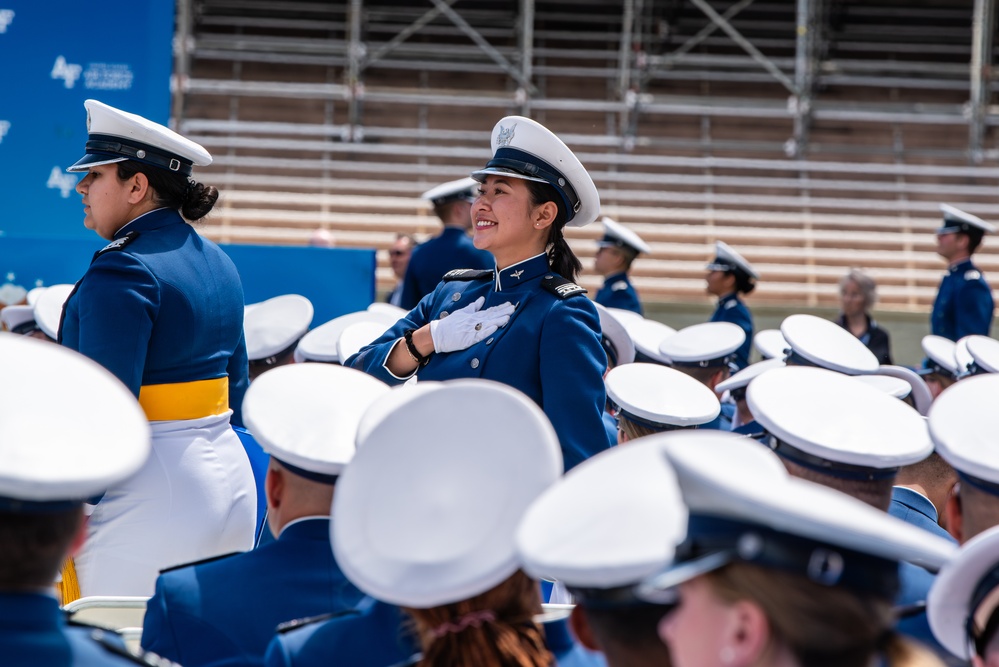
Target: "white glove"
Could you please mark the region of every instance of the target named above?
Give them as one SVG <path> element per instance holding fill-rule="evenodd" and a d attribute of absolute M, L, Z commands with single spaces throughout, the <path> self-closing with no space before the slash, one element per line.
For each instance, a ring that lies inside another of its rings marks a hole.
<path fill-rule="evenodd" d="M 505 325 L 516 308 L 510 302 L 480 310 L 486 299 L 480 296 L 477 300 L 465 307 L 453 312 L 443 319 L 436 319 L 430 322 L 430 331 L 435 351 L 439 353 L 463 350 L 491 335 L 500 327 Z"/>

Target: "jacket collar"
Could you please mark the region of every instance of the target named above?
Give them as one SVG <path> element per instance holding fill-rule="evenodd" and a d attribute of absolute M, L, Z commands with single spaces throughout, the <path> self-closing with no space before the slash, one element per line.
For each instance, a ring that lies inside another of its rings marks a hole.
<path fill-rule="evenodd" d="M 0 624 L 7 630 L 49 630 L 56 631 L 65 625 L 65 617 L 54 597 L 45 593 L 0 593 Z"/>
<path fill-rule="evenodd" d="M 548 262 L 547 253 L 540 254 L 503 269 L 496 269 L 495 288 L 497 292 L 501 292 L 505 289 L 512 289 L 525 284 L 532 279 L 551 272 Z"/>
<path fill-rule="evenodd" d="M 118 239 L 123 237 L 131 231 L 141 232 L 159 228 L 170 224 L 183 223 L 183 219 L 175 210 L 167 208 L 161 208 L 146 213 L 134 219 L 119 229 L 114 235 L 114 239 Z"/>
<path fill-rule="evenodd" d="M 608 285 L 620 280 L 628 281 L 628 276 L 626 272 L 620 272 L 611 275 L 605 278 L 604 285 Z"/>
<path fill-rule="evenodd" d="M 330 537 L 330 516 L 308 516 L 297 519 L 290 522 L 283 527 L 278 537 L 279 540 L 323 540 L 328 541 Z"/>
<path fill-rule="evenodd" d="M 961 271 L 965 271 L 970 270 L 974 268 L 970 257 L 954 264 L 950 265 L 948 271 L 952 274 Z"/>
<path fill-rule="evenodd" d="M 938 522 L 938 515 L 936 509 L 930 500 L 921 494 L 913 490 L 906 487 L 894 486 L 892 490 L 892 500 L 905 505 L 911 509 L 920 513 L 926 516 L 934 522 Z"/>

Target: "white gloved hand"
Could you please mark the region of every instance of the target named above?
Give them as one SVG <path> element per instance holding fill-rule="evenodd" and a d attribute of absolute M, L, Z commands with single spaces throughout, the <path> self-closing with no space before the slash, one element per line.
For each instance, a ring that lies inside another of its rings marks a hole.
<path fill-rule="evenodd" d="M 505 325 L 516 308 L 510 302 L 480 310 L 485 300 L 483 296 L 465 307 L 453 312 L 443 319 L 433 320 L 430 324 L 430 331 L 435 351 L 439 353 L 463 350 L 491 335 L 500 327 Z"/>

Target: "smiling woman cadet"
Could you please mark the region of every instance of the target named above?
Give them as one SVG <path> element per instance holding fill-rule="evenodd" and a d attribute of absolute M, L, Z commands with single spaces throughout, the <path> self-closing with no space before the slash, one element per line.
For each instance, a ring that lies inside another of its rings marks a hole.
<path fill-rule="evenodd" d="M 153 452 L 144 468 L 127 482 L 107 490 L 90 518 L 86 545 L 75 561 L 82 595 L 151 595 L 159 569 L 252 547 L 256 502 L 252 470 L 229 420 L 240 423 L 239 410 L 247 383 L 247 355 L 242 335 L 243 295 L 239 277 L 232 262 L 216 245 L 202 238 L 184 219 L 198 220 L 210 211 L 219 193 L 189 178 L 194 164 L 209 165 L 212 157 L 200 146 L 160 125 L 89 99 L 87 153 L 69 171 L 88 172 L 76 187 L 84 202 L 85 226 L 112 242 L 96 253 L 87 271 L 67 300 L 60 328 L 60 343 L 94 359 L 113 373 L 136 395 L 153 427 Z"/>
<path fill-rule="evenodd" d="M 560 439 L 566 470 L 608 446 L 600 415 L 606 398 L 602 378 L 606 357 L 601 345 L 599 319 L 593 302 L 583 296 L 586 291 L 572 282 L 581 266 L 562 235 L 565 225 L 582 226 L 594 221 L 600 208 L 598 192 L 584 167 L 555 134 L 530 119 L 515 116 L 502 119 L 492 131 L 493 157 L 484 168 L 471 175 L 483 185 L 472 207 L 475 247 L 491 252 L 496 261 L 496 270 L 461 269 L 449 272 L 435 290 L 377 340 L 345 363 L 395 385 L 417 374 L 421 380 L 444 380 L 463 377 L 479 377 L 505 383 L 525 393 L 545 411 Z"/>

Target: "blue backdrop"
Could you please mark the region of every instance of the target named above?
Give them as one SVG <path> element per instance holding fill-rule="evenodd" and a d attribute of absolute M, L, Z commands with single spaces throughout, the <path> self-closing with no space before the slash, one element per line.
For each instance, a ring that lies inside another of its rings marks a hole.
<path fill-rule="evenodd" d="M 80 198 L 73 189 L 79 177 L 64 170 L 82 156 L 87 134 L 84 100 L 93 98 L 164 124 L 169 120 L 174 22 L 174 0 L 102 0 L 97 3 L 62 0 L 1 0 L 0 5 L 0 164 L 5 165 L 0 201 L 0 234 L 23 233 L 46 236 L 93 237 L 83 226 Z"/>
<path fill-rule="evenodd" d="M 374 299 L 375 250 L 306 247 L 221 245 L 236 265 L 243 282 L 246 303 L 254 303 L 280 294 L 297 293 L 309 298 L 315 307 L 313 328 L 339 315 L 365 309 Z M 9 283 L 28 289 L 41 285 L 47 286 L 60 283 L 75 283 L 85 272 L 94 253 L 108 243 L 89 231 L 90 238 L 54 238 L 0 237 L 0 283 Z"/>

